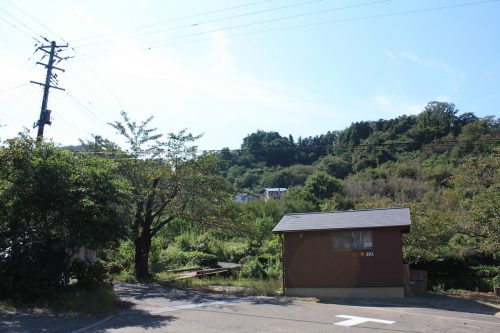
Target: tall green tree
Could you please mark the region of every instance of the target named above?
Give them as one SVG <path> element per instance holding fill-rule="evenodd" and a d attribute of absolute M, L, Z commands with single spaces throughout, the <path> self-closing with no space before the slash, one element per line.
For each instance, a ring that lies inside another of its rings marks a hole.
<path fill-rule="evenodd" d="M 134 213 L 132 224 L 133 237 L 135 249 L 135 274 L 138 279 L 146 279 L 150 277 L 148 265 L 152 239 L 167 225 L 179 217 L 209 225 L 220 224 L 222 220 L 219 216 L 229 198 L 229 188 L 227 182 L 219 176 L 217 168 L 219 161 L 215 156 L 207 155 L 198 155 L 196 147 L 192 145 L 199 137 L 191 135 L 184 130 L 176 134 L 169 133 L 163 141 L 163 134 L 156 134 L 157 128 L 150 128 L 151 117 L 140 123 L 133 122 L 123 111 L 123 121 L 117 121 L 110 124 L 120 134 L 125 137 L 128 144 L 129 152 L 126 158 L 122 159 L 122 169 L 125 176 L 132 183 L 134 200 Z"/>
<path fill-rule="evenodd" d="M 24 134 L 8 141 L 0 149 L 0 270 L 7 283 L 3 288 L 21 290 L 43 289 L 52 286 L 59 286 L 63 283 L 62 276 L 67 276 L 70 256 L 79 248 L 83 246 L 93 249 L 107 248 L 125 235 L 126 226 L 122 221 L 127 214 L 128 182 L 117 176 L 118 166 L 115 162 L 88 155 L 76 154 L 46 142 L 37 142 Z"/>

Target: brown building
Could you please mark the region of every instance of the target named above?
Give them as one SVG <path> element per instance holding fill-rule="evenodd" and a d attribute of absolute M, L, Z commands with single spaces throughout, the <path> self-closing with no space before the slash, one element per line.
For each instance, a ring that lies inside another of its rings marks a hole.
<path fill-rule="evenodd" d="M 402 254 L 402 233 L 410 230 L 410 213 L 409 208 L 391 208 L 387 209 L 378 209 L 322 213 L 286 214 L 272 231 L 283 235 L 283 269 L 285 294 L 292 296 L 341 297 L 404 297 L 405 278 Z"/>

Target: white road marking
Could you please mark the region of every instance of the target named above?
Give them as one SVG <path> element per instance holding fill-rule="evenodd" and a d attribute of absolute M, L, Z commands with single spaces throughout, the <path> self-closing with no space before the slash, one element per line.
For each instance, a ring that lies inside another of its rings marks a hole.
<path fill-rule="evenodd" d="M 103 324 L 103 323 L 108 321 L 113 318 L 114 318 L 114 315 L 111 315 L 97 322 L 80 329 L 70 332 L 73 333 L 79 333 L 84 332 L 99 325 Z"/>
<path fill-rule="evenodd" d="M 368 322 L 373 322 L 387 324 L 393 324 L 396 322 L 394 321 L 383 320 L 370 318 L 345 315 L 338 315 L 335 317 L 347 319 L 349 320 L 342 321 L 334 324 L 340 326 L 348 327 Z"/>

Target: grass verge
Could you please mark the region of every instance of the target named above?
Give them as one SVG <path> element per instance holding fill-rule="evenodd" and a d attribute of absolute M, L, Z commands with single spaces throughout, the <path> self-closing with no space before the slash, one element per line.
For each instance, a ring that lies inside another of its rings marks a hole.
<path fill-rule="evenodd" d="M 211 278 L 206 278 L 200 279 L 194 278 L 178 280 L 159 280 L 158 283 L 163 286 L 185 288 L 191 288 L 205 290 L 222 290 L 226 292 L 250 295 L 255 295 L 274 296 L 280 293 L 282 289 L 282 284 L 281 279 L 276 279 L 262 280 L 220 277 L 213 277 Z M 236 288 L 226 288 L 228 287 L 238 287 Z"/>
<path fill-rule="evenodd" d="M 78 316 L 82 317 L 97 316 L 97 317 L 109 315 L 117 310 L 119 303 L 119 298 L 114 294 L 113 290 L 106 288 L 102 288 L 90 290 L 73 288 L 70 287 L 66 290 L 53 292 L 37 299 L 29 301 L 17 299 L 8 299 L 0 300 L 0 312 L 30 311 L 51 314 L 62 314 L 70 316 Z"/>

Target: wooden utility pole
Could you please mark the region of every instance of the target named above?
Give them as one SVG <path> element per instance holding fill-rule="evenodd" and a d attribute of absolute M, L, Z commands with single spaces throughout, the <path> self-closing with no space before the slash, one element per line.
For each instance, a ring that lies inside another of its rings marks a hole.
<path fill-rule="evenodd" d="M 54 66 L 55 59 L 64 60 L 56 54 L 61 49 L 66 47 L 69 45 L 61 46 L 57 46 L 55 41 L 51 41 L 50 45 L 42 45 L 37 49 L 49 54 L 49 59 L 47 64 L 37 62 L 37 64 L 46 67 L 47 70 L 45 82 L 44 84 L 39 82 L 31 81 L 29 82 L 40 85 L 44 87 L 43 97 L 39 119 L 34 125 L 34 128 L 38 126 L 37 140 L 41 140 L 43 138 L 44 128 L 45 125 L 51 125 L 51 119 L 50 117 L 51 111 L 47 109 L 48 102 L 49 90 L 51 88 L 62 90 L 64 89 L 56 86 L 57 84 L 57 75 L 53 75 L 52 72 L 54 70 L 58 70 L 64 72 L 65 70 Z M 50 51 L 46 50 L 50 48 Z"/>

